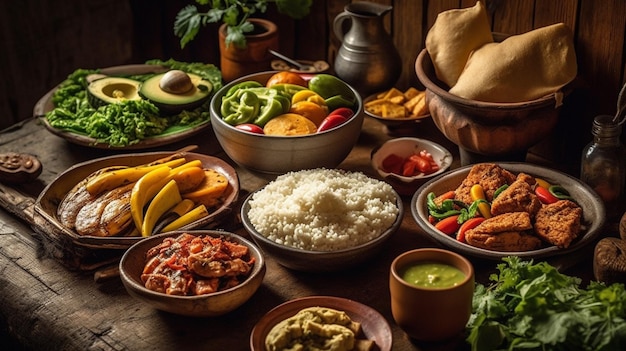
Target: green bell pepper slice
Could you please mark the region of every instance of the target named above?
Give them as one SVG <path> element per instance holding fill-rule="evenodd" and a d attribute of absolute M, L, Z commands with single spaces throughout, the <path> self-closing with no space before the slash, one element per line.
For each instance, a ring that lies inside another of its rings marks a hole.
<path fill-rule="evenodd" d="M 353 92 L 347 84 L 335 76 L 327 74 L 317 74 L 309 81 L 308 85 L 309 89 L 315 92 L 324 98 L 329 110 L 333 110 L 340 107 L 347 107 L 353 109 L 356 103 L 356 98 Z"/>
<path fill-rule="evenodd" d="M 220 111 L 225 122 L 231 125 L 236 125 L 250 122 L 258 116 L 261 105 L 261 103 L 256 94 L 245 89 L 239 89 L 229 96 L 225 96 L 222 100 L 221 110 Z"/>
<path fill-rule="evenodd" d="M 308 89 L 304 87 L 299 85 L 286 83 L 279 83 L 281 84 L 276 84 L 271 86 L 271 88 L 276 90 L 283 95 L 290 99 L 294 96 L 293 95 L 300 91 Z"/>
<path fill-rule="evenodd" d="M 240 90 L 259 87 L 263 87 L 264 86 L 260 83 L 256 81 L 246 81 L 236 84 L 230 88 L 229 89 L 224 96 L 228 97 L 232 95 L 239 90 Z"/>

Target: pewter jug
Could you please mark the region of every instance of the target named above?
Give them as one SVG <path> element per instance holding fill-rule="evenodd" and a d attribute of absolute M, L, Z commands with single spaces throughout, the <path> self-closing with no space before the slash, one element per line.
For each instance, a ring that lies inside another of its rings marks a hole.
<path fill-rule="evenodd" d="M 353 86 L 362 96 L 392 88 L 399 77 L 402 70 L 400 57 L 391 37 L 383 27 L 383 16 L 392 10 L 392 6 L 385 5 L 363 1 L 351 3 L 345 6 L 344 11 L 335 17 L 333 25 L 334 33 L 342 43 L 334 62 L 334 69 L 337 76 Z M 346 33 L 344 26 L 350 20 L 350 26 Z"/>

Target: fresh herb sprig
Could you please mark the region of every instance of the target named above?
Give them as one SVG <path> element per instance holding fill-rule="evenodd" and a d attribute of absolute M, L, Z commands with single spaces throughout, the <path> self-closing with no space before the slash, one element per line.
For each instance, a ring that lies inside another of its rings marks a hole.
<path fill-rule="evenodd" d="M 176 17 L 174 25 L 174 34 L 180 38 L 181 49 L 194 38 L 201 28 L 209 23 L 216 23 L 220 21 L 227 25 L 227 35 L 224 41 L 228 47 L 231 43 L 240 48 L 246 47 L 245 35 L 253 31 L 254 27 L 247 19 L 256 13 L 265 13 L 269 3 L 275 2 L 278 12 L 295 19 L 300 19 L 308 15 L 313 0 L 194 0 L 198 5 L 212 5 L 209 10 L 204 12 L 199 10 L 195 5 L 188 5 L 181 9 Z"/>
<path fill-rule="evenodd" d="M 556 268 L 545 262 L 524 261 L 517 257 L 505 257 L 503 263 L 497 265 L 500 274 L 493 274 L 489 279 L 494 282 L 487 287 L 477 283 L 473 303 L 473 311 L 467 326 L 469 332 L 468 341 L 474 351 L 507 350 L 626 350 L 626 290 L 623 284 L 616 283 L 608 286 L 598 282 L 591 282 L 586 289 L 580 287 L 581 279 L 559 273 Z"/>

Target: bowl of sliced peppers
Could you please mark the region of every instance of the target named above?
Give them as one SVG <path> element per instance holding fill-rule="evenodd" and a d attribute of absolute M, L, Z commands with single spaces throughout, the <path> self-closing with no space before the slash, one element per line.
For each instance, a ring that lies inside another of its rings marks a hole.
<path fill-rule="evenodd" d="M 372 150 L 371 155 L 371 165 L 381 178 L 393 186 L 396 191 L 402 195 L 412 195 L 417 188 L 429 180 L 448 170 L 451 165 L 453 160 L 453 156 L 447 149 L 440 145 L 429 140 L 419 138 L 407 137 L 402 137 L 389 140 Z"/>
<path fill-rule="evenodd" d="M 360 134 L 364 117 L 362 99 L 355 89 L 335 76 L 327 74 L 301 74 L 301 84 L 276 82 L 272 77 L 279 72 L 275 71 L 267 71 L 245 76 L 226 85 L 213 96 L 210 106 L 211 123 L 218 141 L 228 156 L 236 163 L 250 170 L 270 174 L 280 174 L 292 171 L 322 167 L 333 168 L 340 164 L 350 152 L 357 141 Z"/>

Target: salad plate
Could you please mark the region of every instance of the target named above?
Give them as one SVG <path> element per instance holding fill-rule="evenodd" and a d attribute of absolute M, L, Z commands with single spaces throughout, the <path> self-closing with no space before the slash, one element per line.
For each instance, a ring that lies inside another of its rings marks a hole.
<path fill-rule="evenodd" d="M 46 114 L 55 108 L 53 100 L 54 93 L 59 89 L 59 84 L 38 100 L 33 110 L 34 116 L 39 118 L 46 129 L 53 134 L 62 138 L 71 143 L 83 146 L 102 149 L 135 150 L 141 150 L 171 144 L 185 139 L 201 132 L 210 126 L 210 120 L 207 107 L 207 118 L 197 123 L 188 125 L 174 125 L 170 126 L 161 133 L 157 135 L 148 137 L 135 143 L 124 146 L 111 145 L 108 143 L 100 141 L 85 134 L 73 131 L 56 128 L 49 123 Z M 100 69 L 99 73 L 112 76 L 121 76 L 151 74 L 156 74 L 165 72 L 170 69 L 162 65 L 141 64 L 126 65 L 116 66 Z"/>

